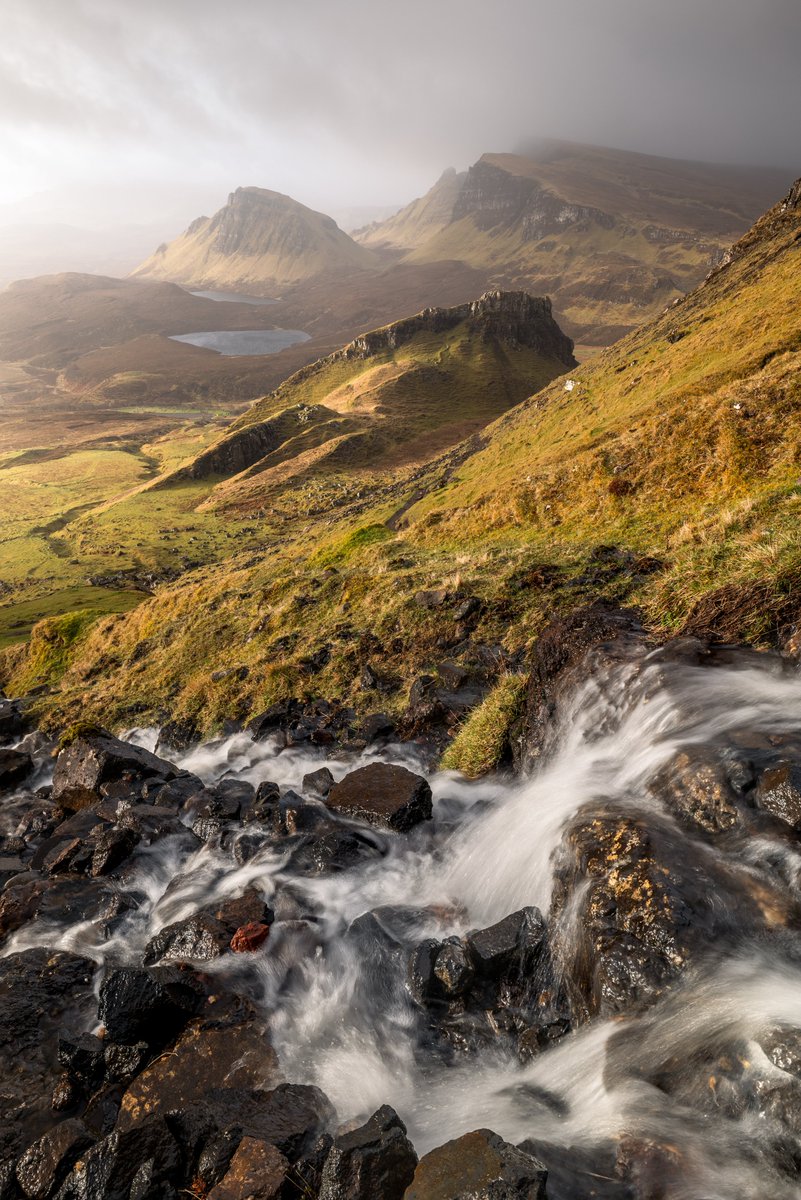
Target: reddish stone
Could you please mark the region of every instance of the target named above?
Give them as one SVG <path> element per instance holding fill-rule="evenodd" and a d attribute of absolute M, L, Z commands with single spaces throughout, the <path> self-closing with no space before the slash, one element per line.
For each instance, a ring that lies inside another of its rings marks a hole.
<path fill-rule="evenodd" d="M 251 921 L 241 926 L 233 935 L 230 945 L 233 952 L 254 952 L 265 942 L 269 934 L 269 927 L 261 922 Z"/>

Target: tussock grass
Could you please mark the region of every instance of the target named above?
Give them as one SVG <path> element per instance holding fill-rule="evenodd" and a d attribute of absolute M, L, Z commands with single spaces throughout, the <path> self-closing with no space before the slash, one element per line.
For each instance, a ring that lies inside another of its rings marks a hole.
<path fill-rule="evenodd" d="M 524 675 L 508 674 L 503 676 L 484 701 L 467 719 L 442 757 L 441 765 L 444 769 L 458 771 L 470 778 L 477 778 L 493 770 L 503 762 L 509 751 L 510 730 L 514 722 L 521 714 L 524 700 L 525 680 Z"/>

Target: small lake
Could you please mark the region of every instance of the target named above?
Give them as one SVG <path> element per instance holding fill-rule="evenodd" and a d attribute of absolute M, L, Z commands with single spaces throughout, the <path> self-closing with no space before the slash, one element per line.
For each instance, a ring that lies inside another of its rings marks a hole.
<path fill-rule="evenodd" d="M 220 302 L 242 303 L 256 306 L 271 305 L 279 303 L 278 299 L 255 297 L 243 294 L 210 290 L 194 290 L 189 293 L 194 296 Z"/>
<path fill-rule="evenodd" d="M 300 330 L 274 329 L 270 330 L 218 331 L 193 333 L 181 335 L 173 335 L 170 339 L 214 351 L 225 356 L 254 356 L 274 354 L 295 344 L 310 340 L 310 335 Z"/>

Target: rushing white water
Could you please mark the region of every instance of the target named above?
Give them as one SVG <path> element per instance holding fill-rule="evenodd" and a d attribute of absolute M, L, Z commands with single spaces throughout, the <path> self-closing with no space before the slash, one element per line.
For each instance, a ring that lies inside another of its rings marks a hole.
<path fill-rule="evenodd" d="M 559 748 L 532 778 L 513 784 L 499 777 L 473 785 L 443 772 L 432 778 L 436 820 L 408 837 L 389 836 L 386 856 L 346 872 L 309 878 L 294 876 L 278 843 L 262 849 L 243 865 L 213 844 L 188 852 L 180 839 L 168 839 L 141 853 L 121 886 L 139 896 L 140 904 L 106 940 L 89 922 L 67 930 L 27 925 L 12 940 L 6 952 L 36 944 L 61 945 L 109 963 L 139 962 L 146 943 L 160 928 L 253 885 L 276 907 L 278 920 L 264 949 L 255 955 L 224 957 L 207 966 L 260 1000 L 287 1079 L 320 1084 L 344 1120 L 365 1116 L 383 1103 L 391 1103 L 405 1120 L 419 1152 L 483 1125 L 516 1142 L 528 1137 L 569 1147 L 638 1138 L 672 1148 L 661 1190 L 641 1193 L 684 1200 L 758 1200 L 801 1196 L 801 1186 L 772 1166 L 774 1143 L 790 1136 L 766 1103 L 736 1113 L 664 1091 L 646 1078 L 663 1061 L 692 1063 L 710 1048 L 742 1045 L 742 1071 L 755 1073 L 757 1093 L 798 1085 L 766 1057 L 757 1040 L 772 1028 L 801 1029 L 801 939 L 789 929 L 774 943 L 755 942 L 750 932 L 722 958 L 713 948 L 698 956 L 671 991 L 646 1013 L 586 1024 L 525 1065 L 498 1047 L 451 1063 L 424 1051 L 417 1036 L 418 1017 L 406 986 L 405 966 L 389 966 L 347 930 L 360 915 L 389 905 L 404 909 L 411 947 L 423 939 L 483 927 L 528 904 L 549 912 L 556 864 L 565 829 L 585 805 L 626 812 L 673 830 L 701 871 L 727 860 L 731 877 L 778 891 L 792 908 L 800 900 L 801 848 L 766 835 L 723 844 L 681 831 L 648 786 L 680 749 L 711 744 L 744 731 L 768 739 L 801 732 L 801 675 L 782 671 L 771 658 L 738 667 L 675 667 L 666 672 L 657 655 L 652 664 L 630 664 L 584 686 L 563 716 Z M 268 778 L 299 791 L 302 775 L 326 761 L 337 779 L 354 766 L 353 760 L 329 760 L 238 734 L 182 755 L 180 765 L 211 783 L 230 775 L 256 784 Z M 581 916 L 582 894 L 576 893 L 573 910 L 562 914 L 562 931 Z M 137 730 L 130 738 L 153 749 L 156 734 Z"/>

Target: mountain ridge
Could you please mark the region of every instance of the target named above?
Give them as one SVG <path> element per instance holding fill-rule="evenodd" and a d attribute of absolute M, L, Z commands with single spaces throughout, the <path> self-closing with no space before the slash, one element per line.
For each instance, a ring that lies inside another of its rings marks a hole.
<path fill-rule="evenodd" d="M 205 287 L 252 288 L 265 295 L 265 289 L 284 287 L 334 273 L 374 269 L 376 265 L 370 251 L 360 246 L 337 226 L 333 219 L 273 190 L 249 186 L 230 192 L 227 203 L 211 217 L 197 217 L 175 241 L 160 246 L 154 254 L 132 272 L 132 277 L 166 279 L 199 288 Z"/>

